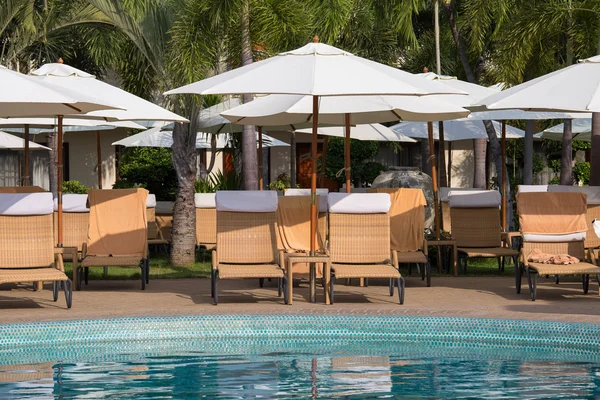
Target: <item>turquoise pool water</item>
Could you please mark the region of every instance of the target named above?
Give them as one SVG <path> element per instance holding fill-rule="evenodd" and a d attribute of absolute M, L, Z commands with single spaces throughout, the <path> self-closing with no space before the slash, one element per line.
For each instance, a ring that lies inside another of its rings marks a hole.
<path fill-rule="evenodd" d="M 521 321 L 449 318 L 274 315 L 238 316 L 234 315 L 74 321 L 0 326 L 0 399 L 39 398 L 104 398 L 117 399 L 140 398 L 401 398 L 600 398 L 600 325 Z"/>

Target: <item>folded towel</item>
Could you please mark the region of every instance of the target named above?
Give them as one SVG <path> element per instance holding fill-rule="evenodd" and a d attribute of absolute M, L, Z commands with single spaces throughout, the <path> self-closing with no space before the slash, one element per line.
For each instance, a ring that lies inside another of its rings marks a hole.
<path fill-rule="evenodd" d="M 579 259 L 576 258 L 567 254 L 561 254 L 555 255 L 544 253 L 540 249 L 535 249 L 527 256 L 528 262 L 533 262 L 547 264 L 566 265 L 579 263 Z"/>

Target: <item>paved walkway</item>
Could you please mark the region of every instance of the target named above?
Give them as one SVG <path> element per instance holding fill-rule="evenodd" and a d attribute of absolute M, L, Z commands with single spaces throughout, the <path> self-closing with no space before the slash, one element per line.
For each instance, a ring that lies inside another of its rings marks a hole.
<path fill-rule="evenodd" d="M 516 295 L 514 287 L 514 279 L 502 277 L 434 277 L 431 288 L 427 288 L 421 280 L 414 276 L 407 278 L 406 298 L 403 307 L 397 304 L 397 296 L 389 297 L 385 282 L 372 282 L 369 287 L 346 286 L 340 283 L 336 285 L 336 304 L 328 306 L 324 305 L 322 291 L 319 287 L 317 300 L 321 303 L 308 303 L 308 286 L 304 284 L 294 288 L 294 304 L 288 307 L 278 298 L 274 282 L 265 284 L 265 288 L 258 288 L 258 280 L 234 281 L 220 281 L 220 305 L 212 306 L 210 296 L 210 281 L 205 279 L 152 280 L 145 291 L 141 291 L 139 281 L 93 281 L 81 291 L 74 293 L 73 308 L 66 310 L 62 292 L 57 303 L 53 302 L 49 284 L 43 291 L 35 292 L 25 286 L 0 285 L 0 323 L 55 320 L 103 318 L 134 316 L 209 314 L 222 313 L 253 313 L 258 314 L 285 313 L 346 314 L 388 314 L 434 316 L 453 316 L 485 318 L 536 319 L 596 323 L 600 323 L 600 300 L 597 283 L 591 283 L 589 294 L 583 295 L 580 280 L 573 278 L 569 281 L 565 280 L 559 285 L 543 278 L 539 280 L 538 300 L 531 302 L 525 284 L 521 295 Z"/>

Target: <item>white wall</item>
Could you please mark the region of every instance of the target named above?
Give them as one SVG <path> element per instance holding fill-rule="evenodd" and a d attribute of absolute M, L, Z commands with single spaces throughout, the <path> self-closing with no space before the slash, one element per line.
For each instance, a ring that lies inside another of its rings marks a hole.
<path fill-rule="evenodd" d="M 473 140 L 464 140 L 460 141 L 452 141 L 452 164 L 451 187 L 460 188 L 469 188 L 473 187 L 474 167 L 473 144 Z M 446 152 L 446 161 L 448 162 L 450 152 Z"/>

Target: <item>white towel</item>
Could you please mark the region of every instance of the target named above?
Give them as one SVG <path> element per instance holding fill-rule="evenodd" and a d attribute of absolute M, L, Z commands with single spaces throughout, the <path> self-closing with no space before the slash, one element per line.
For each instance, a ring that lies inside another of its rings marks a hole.
<path fill-rule="evenodd" d="M 214 208 L 216 207 L 216 203 L 215 199 L 216 195 L 215 193 L 196 193 L 194 198 L 195 202 L 195 207 L 198 208 Z"/>

